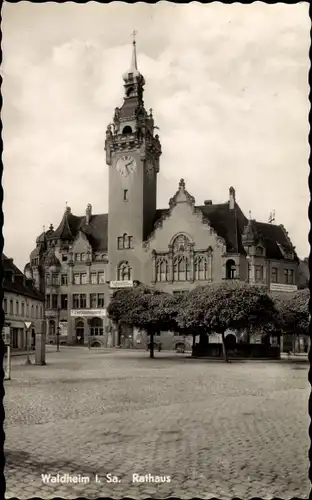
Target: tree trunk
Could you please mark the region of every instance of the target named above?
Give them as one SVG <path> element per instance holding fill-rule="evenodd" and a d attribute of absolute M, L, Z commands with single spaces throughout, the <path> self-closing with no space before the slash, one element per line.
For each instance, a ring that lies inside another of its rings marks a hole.
<path fill-rule="evenodd" d="M 194 349 L 195 345 L 196 334 L 193 334 L 193 341 L 192 346 Z"/>
<path fill-rule="evenodd" d="M 222 345 L 223 357 L 225 362 L 228 362 L 227 351 L 226 352 L 225 337 L 224 332 L 221 333 L 222 339 Z"/>
<path fill-rule="evenodd" d="M 150 358 L 154 358 L 154 332 L 151 332 L 150 335 Z"/>

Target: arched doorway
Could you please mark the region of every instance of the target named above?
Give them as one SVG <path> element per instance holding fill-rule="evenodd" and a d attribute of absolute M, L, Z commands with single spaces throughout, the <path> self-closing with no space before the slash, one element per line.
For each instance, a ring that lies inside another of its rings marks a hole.
<path fill-rule="evenodd" d="M 90 322 L 90 335 L 93 336 L 103 336 L 103 322 L 101 318 L 95 317 L 96 318 L 92 318 Z"/>
<path fill-rule="evenodd" d="M 236 277 L 236 268 L 235 261 L 232 259 L 231 259 L 226 262 L 226 279 L 235 279 Z"/>
<path fill-rule="evenodd" d="M 77 319 L 75 323 L 75 329 L 76 339 L 76 343 L 79 345 L 83 345 L 84 343 L 84 321 L 81 319 Z"/>
<path fill-rule="evenodd" d="M 48 327 L 48 335 L 50 336 L 54 336 L 56 332 L 56 328 L 55 321 L 53 320 L 49 320 Z"/>

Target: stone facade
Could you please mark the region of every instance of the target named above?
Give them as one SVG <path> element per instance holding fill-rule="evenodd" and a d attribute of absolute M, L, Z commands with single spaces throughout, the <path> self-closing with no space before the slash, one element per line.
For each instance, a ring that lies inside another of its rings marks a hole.
<path fill-rule="evenodd" d="M 156 209 L 157 177 L 160 168 L 161 144 L 157 134 L 152 110 L 146 111 L 143 99 L 145 80 L 137 68 L 136 47 L 134 41 L 131 68 L 123 75 L 125 92 L 123 105 L 115 110 L 113 122 L 107 126 L 105 145 L 106 160 L 109 170 L 109 214 L 93 215 L 91 204 L 87 205 L 85 216 L 75 216 L 67 206 L 62 221 L 55 231 L 53 227 L 39 236 L 27 268 L 39 289 L 46 294 L 47 332 L 52 338 L 59 322 L 70 343 L 87 343 L 89 338 L 106 346 L 119 342 L 104 314 L 113 286 L 120 286 L 120 282 L 131 282 L 136 280 L 172 293 L 181 293 L 197 286 L 230 279 L 234 279 L 266 285 L 270 291 L 293 290 L 297 288 L 299 259 L 284 227 L 270 223 L 262 223 L 246 217 L 237 203 L 235 189 L 231 186 L 225 203 L 215 204 L 210 200 L 196 206 L 194 197 L 187 191 L 185 181 L 181 178 L 177 191 L 169 201 L 169 208 Z"/>
<path fill-rule="evenodd" d="M 41 333 L 42 321 L 44 318 L 44 295 L 35 288 L 32 280 L 27 278 L 14 264 L 13 259 L 10 259 L 3 255 L 3 264 L 4 272 L 3 289 L 4 293 L 3 304 L 3 308 L 5 316 L 4 326 L 9 326 L 11 330 L 11 347 L 15 350 L 25 350 L 27 347 L 27 336 L 25 322 L 31 322 L 30 333 L 30 345 L 34 347 L 35 343 L 36 333 Z"/>

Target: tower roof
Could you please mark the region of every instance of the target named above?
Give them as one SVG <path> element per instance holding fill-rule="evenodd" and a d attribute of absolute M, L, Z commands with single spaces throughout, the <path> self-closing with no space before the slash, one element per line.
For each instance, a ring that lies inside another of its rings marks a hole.
<path fill-rule="evenodd" d="M 135 81 L 139 81 L 144 86 L 145 82 L 143 75 L 139 72 L 138 67 L 137 61 L 136 42 L 135 38 L 136 32 L 135 30 L 132 34 L 133 38 L 132 48 L 131 63 L 130 68 L 123 74 L 123 78 L 126 84 Z"/>

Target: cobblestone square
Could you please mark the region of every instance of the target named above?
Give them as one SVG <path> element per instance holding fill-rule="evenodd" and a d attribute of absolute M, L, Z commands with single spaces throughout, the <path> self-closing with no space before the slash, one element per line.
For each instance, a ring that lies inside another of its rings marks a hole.
<path fill-rule="evenodd" d="M 143 498 L 164 498 L 168 496 L 230 499 L 236 496 L 241 498 L 308 497 L 310 490 L 308 475 L 308 398 L 309 394 L 308 363 L 280 362 L 235 362 L 227 364 L 205 360 L 197 360 L 166 352 L 158 353 L 153 361 L 146 352 L 75 348 L 63 347 L 59 353 L 48 350 L 46 366 L 26 366 L 23 355 L 12 360 L 12 380 L 5 382 L 5 410 L 7 498 L 16 497 L 22 499 L 34 497 L 95 498 L 101 496 Z M 59 474 L 88 476 L 89 483 L 43 483 L 42 474 Z M 133 483 L 132 474 L 160 476 L 170 476 L 170 482 L 154 483 Z M 117 477 L 116 482 L 107 482 L 107 473 Z"/>

